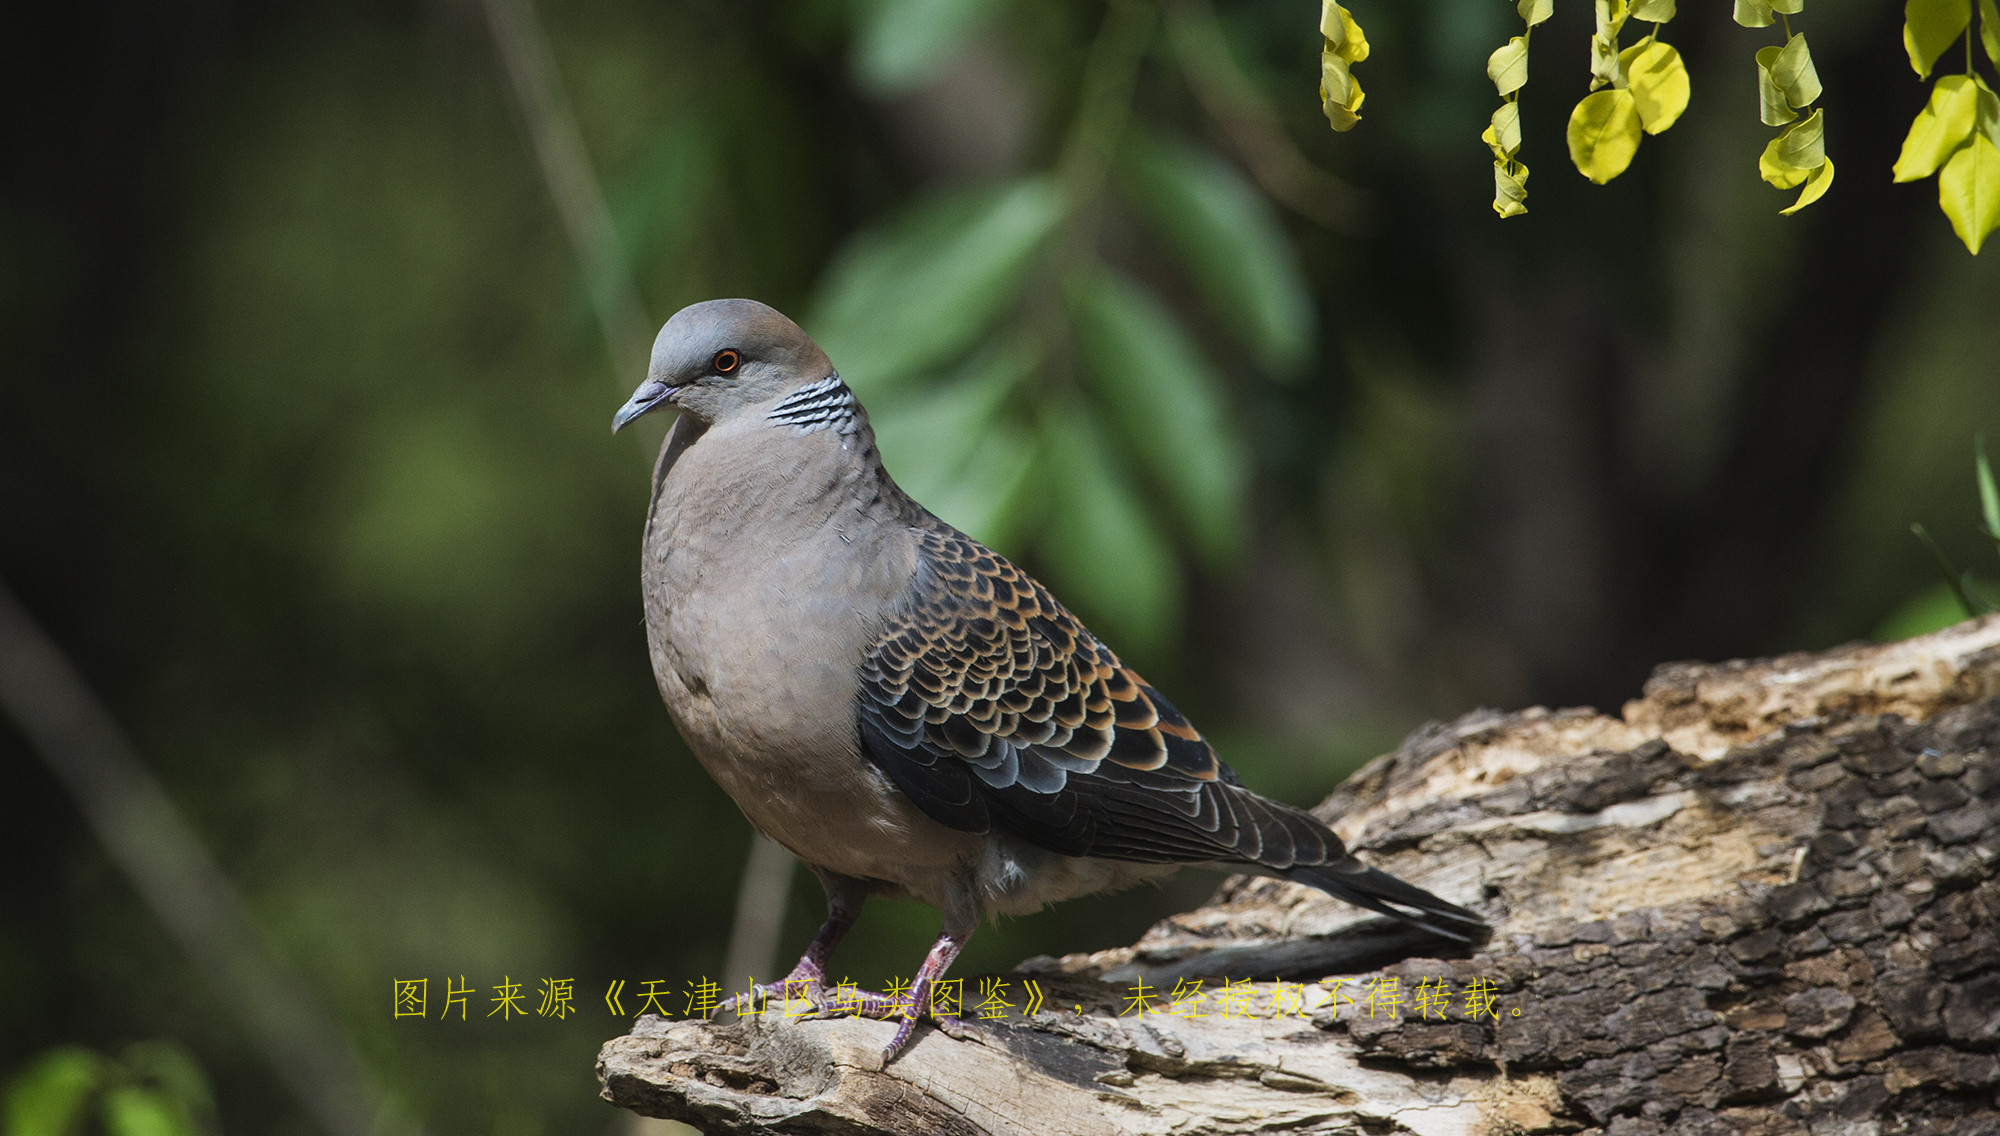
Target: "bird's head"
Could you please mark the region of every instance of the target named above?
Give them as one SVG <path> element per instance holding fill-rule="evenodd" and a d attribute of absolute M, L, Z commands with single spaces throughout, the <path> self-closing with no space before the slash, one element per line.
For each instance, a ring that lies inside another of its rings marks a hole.
<path fill-rule="evenodd" d="M 671 317 L 655 339 L 646 378 L 613 419 L 614 433 L 632 420 L 670 403 L 707 425 L 722 421 L 737 411 L 762 404 L 834 373 L 825 353 L 789 318 L 760 302 L 744 299 L 718 299 L 690 305 Z"/>

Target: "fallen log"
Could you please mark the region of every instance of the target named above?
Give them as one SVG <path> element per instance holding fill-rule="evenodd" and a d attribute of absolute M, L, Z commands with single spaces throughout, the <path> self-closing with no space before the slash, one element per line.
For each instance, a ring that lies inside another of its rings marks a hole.
<path fill-rule="evenodd" d="M 606 1100 L 645 1115 L 678 1119 L 709 1133 L 1027 1134 L 1319 1132 L 1666 1136 L 2000 1132 L 2000 615 L 1910 641 L 1753 661 L 1662 666 L 1616 719 L 1587 710 L 1480 712 L 1422 730 L 1359 772 L 1316 811 L 1372 863 L 1488 916 L 1496 932 L 1482 948 L 1439 958 L 1439 944 L 1290 882 L 1236 877 L 1203 908 L 1164 920 L 1128 949 L 1028 962 L 996 980 L 1039 1001 L 960 1040 L 927 1027 L 895 1063 L 878 1061 L 890 1024 L 851 1018 L 644 1019 L 602 1048 L 598 1069 Z"/>

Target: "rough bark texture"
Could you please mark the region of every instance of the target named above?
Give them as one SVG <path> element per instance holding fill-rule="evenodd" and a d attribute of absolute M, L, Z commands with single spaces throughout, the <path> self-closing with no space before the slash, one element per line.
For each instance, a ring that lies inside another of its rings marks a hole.
<path fill-rule="evenodd" d="M 603 1048 L 599 1068 L 607 1100 L 642 1113 L 683 1120 L 708 1132 L 1087 1133 L 1235 1132 L 1748 1134 L 2000 1133 L 2000 615 L 1904 643 L 1748 662 L 1663 666 L 1618 719 L 1586 711 L 1481 712 L 1421 732 L 1359 773 L 1318 811 L 1376 864 L 1489 915 L 1494 939 L 1460 958 L 1296 884 L 1236 878 L 1202 909 L 1163 921 L 1130 949 L 1028 962 L 1006 980 L 1016 1003 L 1033 980 L 1047 998 L 1042 1012 L 988 1024 L 982 1040 L 954 1040 L 929 1028 L 886 1070 L 877 1057 L 890 1025 L 848 1018 L 682 1021 L 648 1018 Z M 1129 1012 L 1139 982 L 1154 994 L 1145 1013 Z"/>

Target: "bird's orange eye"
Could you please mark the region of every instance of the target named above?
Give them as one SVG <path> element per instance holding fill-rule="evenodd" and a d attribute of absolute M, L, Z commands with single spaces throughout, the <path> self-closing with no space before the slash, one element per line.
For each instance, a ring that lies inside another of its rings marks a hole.
<path fill-rule="evenodd" d="M 740 356 L 737 351 L 727 349 L 718 353 L 713 359 L 713 369 L 719 374 L 728 374 L 737 369 L 740 363 Z"/>

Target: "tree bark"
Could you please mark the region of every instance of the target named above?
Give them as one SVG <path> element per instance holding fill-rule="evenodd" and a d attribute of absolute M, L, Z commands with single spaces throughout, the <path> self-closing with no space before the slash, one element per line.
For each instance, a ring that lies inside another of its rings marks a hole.
<path fill-rule="evenodd" d="M 2000 1127 L 2000 615 L 1906 642 L 1755 661 L 1662 666 L 1617 719 L 1587 710 L 1480 712 L 1424 729 L 1362 770 L 1317 810 L 1372 863 L 1488 915 L 1496 931 L 1484 947 L 1441 958 L 1430 940 L 1292 883 L 1236 877 L 1204 908 L 1162 921 L 1131 948 L 1024 963 L 1002 979 L 1018 1004 L 1034 982 L 1045 1001 L 960 1041 L 926 1026 L 898 1061 L 880 1066 L 889 1024 L 852 1018 L 672 1021 L 649 1017 L 603 1047 L 598 1072 L 612 1103 L 716 1133 L 1245 1133 L 1249 1132 L 1722 1134 L 1996 1133 Z M 980 977 L 966 977 L 968 1017 Z"/>

